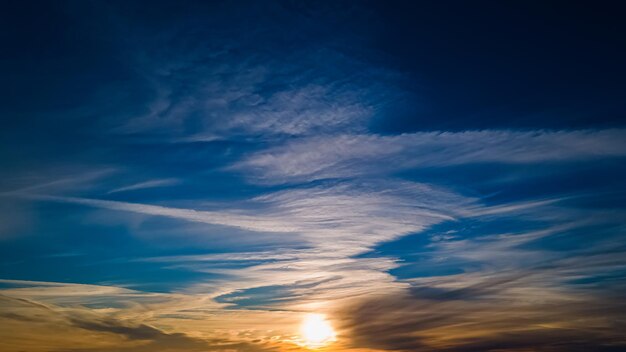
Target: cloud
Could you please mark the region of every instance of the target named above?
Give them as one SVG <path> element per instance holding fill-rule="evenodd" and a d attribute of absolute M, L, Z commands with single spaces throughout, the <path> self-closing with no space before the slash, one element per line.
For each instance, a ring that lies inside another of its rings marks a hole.
<path fill-rule="evenodd" d="M 173 352 L 194 351 L 266 351 L 272 349 L 261 344 L 255 344 L 242 341 L 233 341 L 221 338 L 209 338 L 205 339 L 193 337 L 177 332 L 167 332 L 144 323 L 138 322 L 134 319 L 122 319 L 103 310 L 92 309 L 82 306 L 62 307 L 51 304 L 45 304 L 28 299 L 11 297 L 3 294 L 0 298 L 0 306 L 3 312 L 0 316 L 2 326 L 0 348 L 7 351 L 28 349 L 30 351 L 112 351 L 131 351 L 135 352 L 156 350 Z"/>
<path fill-rule="evenodd" d="M 233 40 L 233 31 L 220 35 L 214 30 L 195 29 L 204 33 L 191 36 L 174 31 L 162 34 L 169 39 L 154 43 L 153 35 L 144 39 L 133 53 L 133 65 L 142 74 L 153 92 L 153 97 L 144 103 L 143 114 L 127 119 L 121 119 L 112 130 L 117 133 L 136 135 L 149 134 L 180 142 L 191 141 L 233 139 L 248 137 L 266 139 L 343 132 L 364 132 L 371 118 L 401 93 L 394 83 L 401 77 L 392 71 L 371 64 L 359 57 L 348 55 L 339 43 L 346 40 L 345 36 L 337 37 L 335 33 L 328 33 L 328 39 L 322 46 L 316 41 L 299 41 L 301 45 L 287 48 L 279 45 L 266 45 L 260 50 L 253 50 L 258 44 L 258 38 L 267 36 L 269 31 L 256 27 L 245 31 L 246 35 Z M 265 18 L 267 29 L 275 26 L 276 16 L 290 23 L 300 16 L 277 6 L 269 18 Z M 261 20 L 268 9 L 263 8 L 253 15 Z M 315 25 L 302 31 L 317 31 L 321 26 Z M 182 41 L 187 47 L 179 51 Z M 307 22 L 303 21 L 297 24 L 301 27 Z"/>
<path fill-rule="evenodd" d="M 389 179 L 331 183 L 267 193 L 247 201 L 223 204 L 225 209 L 212 211 L 73 197 L 32 196 L 39 200 L 72 203 L 117 211 L 169 218 L 181 221 L 225 226 L 246 229 L 241 233 L 229 232 L 225 237 L 234 244 L 240 243 L 237 239 L 263 234 L 272 247 L 272 252 L 239 252 L 237 247 L 230 249 L 228 254 L 177 256 L 154 258 L 148 260 L 166 264 L 168 268 L 210 273 L 219 276 L 185 289 L 195 292 L 209 292 L 213 297 L 260 286 L 277 285 L 295 285 L 299 282 L 317 282 L 315 294 L 310 293 L 308 303 L 362 294 L 378 289 L 383 286 L 393 287 L 397 285 L 387 271 L 396 266 L 393 258 L 360 258 L 354 257 L 370 250 L 378 244 L 421 231 L 432 225 L 447 221 L 453 221 L 466 209 L 473 209 L 480 206 L 475 200 L 432 185 Z"/>
<path fill-rule="evenodd" d="M 273 184 L 370 175 L 384 175 L 398 170 L 422 167 L 436 167 L 477 163 L 496 163 L 515 164 L 590 160 L 602 158 L 626 156 L 626 131 L 618 129 L 612 130 L 540 131 L 525 132 L 492 130 L 457 132 L 422 132 L 398 135 L 348 134 L 329 136 L 320 136 L 294 140 L 278 146 L 256 152 L 234 165 L 230 169 L 252 174 L 252 181 Z"/>
<path fill-rule="evenodd" d="M 6 196 L 24 194 L 33 194 L 37 193 L 54 194 L 81 191 L 92 190 L 97 183 L 106 177 L 119 172 L 118 169 L 109 167 L 93 169 L 84 167 L 68 166 L 62 166 L 58 165 L 55 167 L 48 167 L 40 169 L 35 172 L 23 172 L 5 185 L 1 191 L 0 196 Z"/>
<path fill-rule="evenodd" d="M 265 98 L 260 95 L 245 98 L 256 100 L 248 102 L 251 106 L 234 112 L 232 117 L 225 126 L 217 127 L 233 131 L 244 131 L 249 134 L 270 134 L 305 135 L 340 130 L 362 129 L 366 122 L 373 113 L 373 107 L 367 105 L 359 95 L 363 95 L 363 88 L 344 86 L 331 82 L 325 85 L 307 85 L 288 90 L 279 91 Z"/>
<path fill-rule="evenodd" d="M 353 27 L 360 6 L 339 4 L 314 6 L 292 2 L 190 3 L 183 7 L 158 4 L 99 3 L 67 7 L 68 16 L 86 26 L 60 26 L 62 36 L 79 27 L 105 64 L 96 76 L 110 76 L 114 81 L 98 86 L 81 107 L 62 98 L 75 96 L 91 66 L 78 65 L 80 81 L 70 82 L 50 109 L 31 103 L 42 111 L 6 130 L 13 143 L 5 174 L 11 176 L 0 191 L 0 234 L 10 266 L 4 271 L 14 277 L 36 273 L 52 280 L 88 280 L 100 286 L 0 279 L 0 350 L 44 352 L 182 351 L 296 351 L 294 332 L 304 312 L 324 312 L 341 331 L 336 350 L 369 349 L 416 351 L 604 351 L 626 349 L 623 335 L 626 307 L 623 301 L 625 259 L 623 213 L 618 195 L 597 207 L 580 207 L 575 193 L 531 183 L 515 189 L 523 175 L 506 176 L 478 190 L 448 170 L 438 170 L 428 183 L 416 182 L 423 174 L 400 171 L 477 164 L 521 165 L 536 164 L 552 171 L 564 166 L 626 156 L 626 129 L 521 131 L 517 130 L 429 131 L 391 135 L 378 134 L 376 127 L 400 128 L 424 119 L 405 119 L 404 113 L 439 109 L 430 103 L 417 106 L 429 88 L 414 79 L 378 65 L 389 60 L 367 50 L 357 33 L 381 18 L 378 10 Z M 176 192 L 130 192 L 174 185 L 184 183 Z M 30 225 L 33 239 L 15 238 Z M 136 287 L 157 287 L 168 293 L 137 291 Z M 480 170 L 471 177 L 489 178 L 491 172 Z M 80 166 L 61 167 L 65 159 Z M 111 282 L 128 284 L 126 288 L 110 286 Z M 120 164 L 106 169 L 99 162 Z M 377 38 L 367 36 L 378 50 Z"/>
<path fill-rule="evenodd" d="M 236 138 L 243 136 L 294 136 L 341 131 L 363 131 L 378 105 L 365 98 L 371 94 L 371 89 L 353 82 L 349 83 L 328 77 L 310 79 L 308 73 L 295 64 L 285 64 L 271 61 L 241 64 L 221 62 L 215 66 L 188 66 L 192 74 L 179 69 L 164 76 L 158 84 L 166 86 L 167 91 L 150 109 L 150 113 L 127 121 L 116 131 L 126 133 L 166 133 L 178 141 L 210 140 Z M 332 57 L 341 57 L 338 53 L 326 52 L 322 60 L 342 65 Z M 190 88 L 171 86 L 180 80 L 187 81 L 194 88 L 195 92 L 186 92 Z M 226 56 L 216 60 L 232 60 Z M 184 124 L 197 126 L 191 129 Z M 199 83 L 195 77 L 203 77 Z"/>
<path fill-rule="evenodd" d="M 168 178 L 170 179 L 159 179 L 151 180 L 133 184 L 126 186 L 116 188 L 108 192 L 109 194 L 113 193 L 126 192 L 130 191 L 150 188 L 171 186 L 174 185 L 179 184 L 181 181 L 177 179 Z"/>
<path fill-rule="evenodd" d="M 461 211 L 462 207 L 472 205 L 473 200 L 435 186 L 405 181 L 384 181 L 371 180 L 358 183 L 341 183 L 280 191 L 257 197 L 248 202 L 230 205 L 233 210 L 213 211 L 84 198 L 37 195 L 26 194 L 21 196 L 41 200 L 79 204 L 101 208 L 170 218 L 187 221 L 236 227 L 257 232 L 296 233 L 307 235 L 305 245 L 326 246 L 330 243 L 341 248 L 351 248 L 350 253 L 356 253 L 376 243 L 409 233 L 419 231 L 432 224 L 452 219 Z"/>
<path fill-rule="evenodd" d="M 241 228 L 246 232 L 226 234 L 229 242 L 236 244 L 248 237 L 263 233 L 265 243 L 271 243 L 272 251 L 242 252 L 235 246 L 228 253 L 177 255 L 140 259 L 145 262 L 162 263 L 169 269 L 208 273 L 212 276 L 184 288 L 187 292 L 203 293 L 214 299 L 224 296 L 229 297 L 228 304 L 243 307 L 295 309 L 375 293 L 384 287 L 388 292 L 406 287 L 406 283 L 397 280 L 388 272 L 404 264 L 395 258 L 378 255 L 371 257 L 358 257 L 382 243 L 392 241 L 408 234 L 415 234 L 442 222 L 455 222 L 470 217 L 483 221 L 512 216 L 544 221 L 542 212 L 552 213 L 550 220 L 570 221 L 579 216 L 560 206 L 561 198 L 504 204 L 487 207 L 476 199 L 460 195 L 441 187 L 405 181 L 388 179 L 325 183 L 315 186 L 293 188 L 265 194 L 247 201 L 222 204 L 226 210 L 213 211 L 71 197 L 41 197 L 42 200 L 74 203 L 118 211 L 170 218 L 181 221 Z M 579 223 L 521 234 L 501 234 L 491 237 L 479 236 L 474 240 L 445 240 L 431 244 L 429 248 L 436 256 L 462 262 L 506 266 L 540 258 L 550 258 L 548 254 L 513 249 L 526 243 L 583 225 Z M 265 296 L 255 300 L 241 299 L 250 295 L 250 288 L 280 286 L 281 298 Z M 206 236 L 213 236 L 203 230 Z"/>
<path fill-rule="evenodd" d="M 619 351 L 626 348 L 626 339 L 622 333 L 626 319 L 626 307 L 623 302 L 624 282 L 618 278 L 626 267 L 622 220 L 612 211 L 573 209 L 550 203 L 530 207 L 512 207 L 511 212 L 486 212 L 473 220 L 487 223 L 483 227 L 494 231 L 483 235 L 476 224 L 457 227 L 468 233 L 438 239 L 426 245 L 427 251 L 419 252 L 419 260 L 409 261 L 401 265 L 429 268 L 435 272 L 403 278 L 411 287 L 391 293 L 380 292 L 356 299 L 337 309 L 334 315 L 345 336 L 351 336 L 353 346 L 398 351 L 447 351 L 451 352 L 480 351 Z M 528 216 L 557 213 L 550 220 L 540 219 L 527 228 L 517 223 L 511 226 L 513 232 L 504 232 L 488 223 L 517 218 L 520 211 Z M 457 275 L 437 272 L 437 265 L 447 265 L 462 269 Z"/>
<path fill-rule="evenodd" d="M 448 280 L 453 287 L 443 288 L 418 287 L 401 293 L 373 295 L 350 305 L 337 315 L 337 320 L 345 334 L 352 337 L 353 346 L 398 351 L 503 351 L 618 351 L 626 348 L 626 340 L 622 334 L 625 306 L 618 293 L 570 291 L 545 282 L 551 275 L 540 270 L 507 273 L 503 272 L 477 276 L 462 275 Z M 431 285 L 438 284 L 436 280 L 432 280 Z"/>
<path fill-rule="evenodd" d="M 277 317 L 269 324 L 271 312 L 258 311 L 250 312 L 241 311 L 232 314 L 222 309 L 223 305 L 211 301 L 206 295 L 151 293 L 106 286 L 12 280 L 3 280 L 0 292 L 0 323 L 4 327 L 0 332 L 0 350 L 59 351 L 169 351 L 173 352 L 194 351 L 276 351 L 284 341 L 276 339 L 275 335 L 288 335 L 298 318 L 298 313 L 283 317 Z M 248 329 L 246 334 L 240 333 L 244 328 Z"/>
<path fill-rule="evenodd" d="M 241 215 L 224 212 L 205 211 L 192 209 L 168 207 L 163 206 L 115 201 L 72 197 L 42 196 L 33 196 L 29 195 L 25 197 L 30 197 L 35 199 L 78 204 L 113 210 L 132 212 L 146 215 L 167 217 L 186 221 L 210 224 L 216 224 L 236 227 L 253 230 L 276 232 L 284 232 L 293 231 L 295 228 L 283 227 L 279 227 L 278 224 L 249 215 Z"/>

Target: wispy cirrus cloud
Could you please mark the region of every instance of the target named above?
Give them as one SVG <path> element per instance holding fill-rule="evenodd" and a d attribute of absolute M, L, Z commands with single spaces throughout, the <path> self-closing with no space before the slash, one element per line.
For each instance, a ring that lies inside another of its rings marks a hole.
<path fill-rule="evenodd" d="M 264 38 L 268 33 L 252 27 L 247 35 L 236 40 L 226 40 L 216 32 L 208 31 L 203 34 L 213 39 L 210 46 L 190 42 L 184 51 L 176 50 L 182 42 L 173 40 L 152 45 L 152 37 L 142 38 L 141 53 L 133 52 L 133 65 L 145 80 L 153 93 L 150 99 L 143 102 L 142 113 L 129 119 L 123 118 L 112 128 L 112 132 L 130 135 L 151 134 L 178 142 L 209 141 L 229 139 L 256 138 L 261 140 L 342 132 L 366 132 L 370 120 L 386 106 L 404 94 L 394 83 L 403 79 L 397 73 L 347 53 L 341 47 L 346 38 L 338 38 L 327 32 L 328 42 L 321 46 L 313 43 L 292 49 L 272 45 L 266 46 L 262 52 L 255 50 L 258 38 Z M 281 21 L 294 22 L 293 13 L 286 18 L 284 9 L 275 9 Z M 307 31 L 318 31 L 318 28 L 307 28 Z M 275 27 L 274 20 L 266 24 Z"/>
<path fill-rule="evenodd" d="M 166 179 L 160 179 L 150 180 L 133 184 L 126 186 L 116 188 L 108 192 L 109 194 L 114 193 L 125 192 L 144 189 L 152 188 L 165 187 L 179 184 L 182 180 L 171 178 Z"/>
<path fill-rule="evenodd" d="M 380 289 L 381 285 L 402 287 L 386 272 L 396 266 L 394 258 L 360 258 L 354 257 L 370 250 L 377 244 L 421 231 L 432 225 L 446 221 L 454 221 L 464 210 L 479 207 L 475 200 L 432 185 L 396 180 L 364 180 L 359 183 L 333 183 L 268 193 L 250 200 L 227 205 L 228 210 L 203 210 L 84 198 L 28 195 L 37 200 L 78 204 L 125 213 L 129 212 L 150 216 L 162 217 L 186 222 L 217 225 L 245 229 L 247 233 L 227 235 L 234 238 L 261 235 L 272 237 L 272 252 L 239 252 L 236 248 L 225 254 L 180 256 L 153 258 L 149 262 L 165 264 L 168 268 L 216 274 L 227 279 L 207 279 L 206 283 L 198 283 L 186 289 L 192 292 L 204 292 L 216 297 L 257 287 L 272 285 L 292 286 L 307 281 L 318 287 L 318 293 L 309 295 L 306 304 L 315 304 L 335 298 L 348 297 Z M 294 288 L 290 297 L 305 295 L 293 293 L 299 290 Z M 275 248 L 282 243 L 286 247 L 281 250 Z M 236 266 L 232 266 L 233 261 L 241 262 Z M 297 304 L 305 304 L 304 299 Z"/>
<path fill-rule="evenodd" d="M 463 207 L 473 205 L 474 200 L 435 186 L 405 181 L 384 181 L 371 180 L 358 183 L 341 183 L 279 191 L 254 198 L 249 201 L 231 205 L 228 211 L 201 210 L 107 200 L 85 198 L 23 194 L 22 197 L 58 202 L 73 203 L 119 211 L 124 211 L 154 216 L 158 216 L 193 222 L 230 226 L 258 232 L 297 233 L 303 235 L 306 244 L 317 246 L 336 246 L 348 249 L 350 253 L 356 253 L 372 245 L 399 235 L 419 231 L 432 224 L 453 219 L 462 211 Z"/>
<path fill-rule="evenodd" d="M 538 131 L 525 132 L 492 130 L 457 132 L 423 132 L 388 136 L 371 134 L 321 136 L 297 140 L 256 152 L 234 165 L 231 169 L 253 174 L 255 181 L 266 183 L 298 182 L 322 179 L 374 175 L 382 175 L 407 168 L 432 167 L 477 163 L 497 163 L 514 164 L 586 160 L 611 157 L 624 157 L 626 153 L 626 131 L 618 129 L 612 130 Z"/>
<path fill-rule="evenodd" d="M 198 73 L 198 77 L 203 77 L 195 92 L 184 96 L 178 96 L 177 87 L 167 88 L 170 92 L 158 98 L 159 102 L 149 109 L 151 113 L 129 120 L 115 131 L 125 133 L 165 133 L 177 141 L 192 141 L 215 140 L 244 136 L 311 135 L 316 133 L 341 130 L 346 131 L 363 131 L 368 120 L 372 117 L 375 107 L 362 98 L 371 92 L 364 87 L 327 78 L 318 83 L 312 83 L 296 66 L 276 64 L 272 66 L 264 65 L 241 67 L 226 64 L 218 66 L 218 71 L 213 67 L 205 68 L 212 71 Z M 175 77 L 183 73 L 175 72 L 164 77 L 158 84 L 168 86 L 171 75 Z M 285 82 L 276 86 L 276 76 L 285 77 Z M 184 123 L 196 125 L 195 129 L 185 129 Z M 267 89 L 266 85 L 274 85 L 274 89 Z M 201 69 L 193 65 L 194 72 Z"/>

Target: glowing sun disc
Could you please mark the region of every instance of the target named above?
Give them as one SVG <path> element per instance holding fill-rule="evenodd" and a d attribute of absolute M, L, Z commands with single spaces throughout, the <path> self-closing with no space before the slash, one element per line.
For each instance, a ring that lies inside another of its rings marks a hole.
<path fill-rule="evenodd" d="M 311 348 L 317 348 L 322 347 L 334 341 L 336 336 L 335 332 L 329 322 L 326 320 L 324 315 L 318 314 L 308 314 L 304 319 L 300 328 L 301 337 L 302 337 L 304 346 Z"/>

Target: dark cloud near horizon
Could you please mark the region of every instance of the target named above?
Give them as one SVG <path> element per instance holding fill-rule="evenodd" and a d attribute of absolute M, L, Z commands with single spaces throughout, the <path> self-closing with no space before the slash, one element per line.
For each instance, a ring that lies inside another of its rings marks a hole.
<path fill-rule="evenodd" d="M 397 351 L 436 351 L 456 352 L 479 351 L 539 351 L 543 352 L 580 351 L 623 351 L 626 347 L 626 337 L 622 333 L 626 327 L 626 306 L 621 298 L 625 292 L 622 286 L 612 290 L 552 291 L 555 287 L 550 284 L 544 288 L 544 295 L 524 293 L 525 289 L 536 285 L 532 281 L 554 280 L 547 269 L 538 269 L 532 272 L 504 274 L 498 273 L 491 278 L 481 278 L 479 283 L 467 282 L 462 274 L 459 278 L 459 288 L 434 288 L 428 285 L 416 285 L 406 291 L 394 294 L 383 294 L 363 300 L 357 304 L 339 313 L 338 320 L 342 327 L 352 336 L 354 346 Z"/>

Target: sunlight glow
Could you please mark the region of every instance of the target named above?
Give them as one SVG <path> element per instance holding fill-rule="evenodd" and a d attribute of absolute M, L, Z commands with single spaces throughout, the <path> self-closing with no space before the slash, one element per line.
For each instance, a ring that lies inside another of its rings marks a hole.
<path fill-rule="evenodd" d="M 310 348 L 320 348 L 336 340 L 336 334 L 329 322 L 326 320 L 324 315 L 320 314 L 308 314 L 304 319 L 300 328 L 300 331 L 304 346 Z"/>

